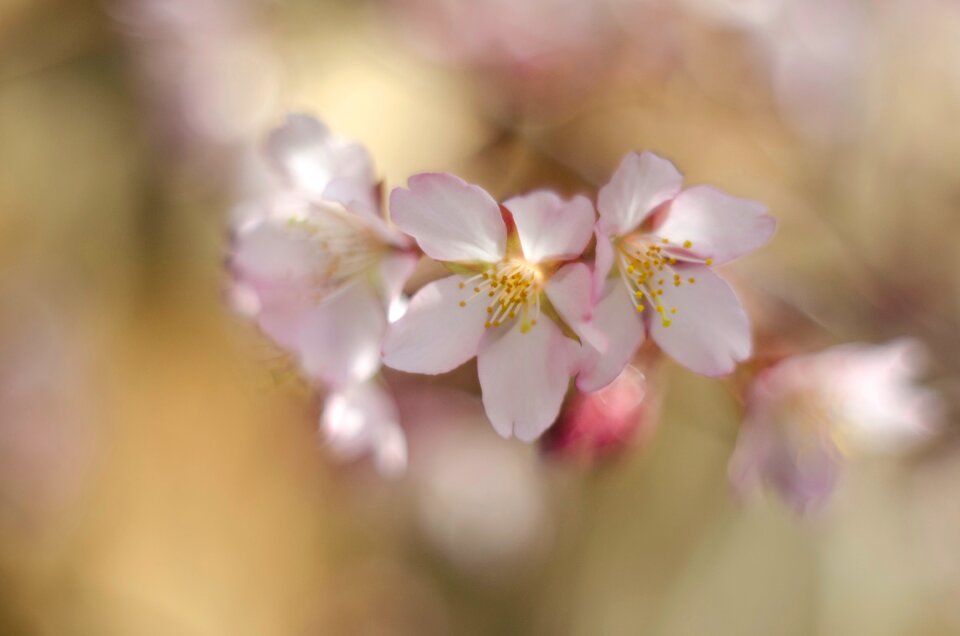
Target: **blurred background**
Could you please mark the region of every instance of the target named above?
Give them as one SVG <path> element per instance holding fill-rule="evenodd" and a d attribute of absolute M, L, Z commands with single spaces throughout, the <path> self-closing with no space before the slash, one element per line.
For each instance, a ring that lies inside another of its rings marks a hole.
<path fill-rule="evenodd" d="M 453 377 L 397 391 L 411 446 L 410 470 L 398 481 L 383 480 L 366 462 L 338 463 L 315 434 L 320 403 L 287 362 L 227 308 L 223 266 L 230 212 L 256 184 L 251 169 L 263 132 L 291 110 L 313 112 L 340 134 L 368 145 L 388 188 L 423 170 L 451 171 L 503 198 L 538 186 L 592 195 L 628 150 L 650 149 L 674 160 L 688 179 L 766 203 L 781 225 L 771 245 L 724 270 L 751 309 L 760 356 L 913 335 L 931 350 L 929 382 L 953 405 L 960 396 L 960 214 L 960 3 L 952 0 L 127 0 L 2 0 L 0 21 L 0 634 L 114 635 L 515 634 L 572 635 L 960 635 L 960 441 L 951 422 L 935 440 L 902 458 L 851 461 L 835 499 L 816 517 L 802 518 L 771 496 L 745 504 L 730 496 L 726 475 L 742 412 L 731 383 L 700 378 L 668 362 L 646 378 L 658 404 L 628 447 L 597 462 L 576 461 L 498 437 L 484 420 L 476 393 Z"/>

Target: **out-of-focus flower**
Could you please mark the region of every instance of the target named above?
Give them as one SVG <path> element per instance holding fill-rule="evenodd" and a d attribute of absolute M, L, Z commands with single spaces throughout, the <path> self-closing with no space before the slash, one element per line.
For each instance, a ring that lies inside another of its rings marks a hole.
<path fill-rule="evenodd" d="M 485 579 L 504 579 L 544 557 L 553 539 L 544 471 L 533 448 L 504 441 L 492 432 L 487 424 L 482 403 L 476 396 L 461 391 L 419 383 L 398 389 L 398 400 L 405 428 L 409 431 L 412 461 L 410 475 L 416 501 L 419 526 L 428 545 L 467 574 Z"/>
<path fill-rule="evenodd" d="M 272 112 L 277 91 L 277 64 L 254 27 L 251 12 L 254 2 L 242 0 L 112 0 L 107 8 L 130 47 L 136 73 L 155 127 L 164 141 L 181 151 L 209 151 L 243 146 L 247 137 L 263 125 Z"/>
<path fill-rule="evenodd" d="M 241 203 L 229 261 L 234 305 L 282 348 L 295 356 L 306 375 L 332 389 L 321 420 L 321 428 L 334 449 L 349 457 L 371 450 L 380 471 L 391 475 L 403 470 L 406 462 L 405 442 L 389 395 L 373 380 L 380 368 L 381 346 L 391 309 L 398 305 L 404 283 L 419 260 L 408 240 L 382 216 L 372 163 L 364 147 L 335 138 L 322 123 L 306 115 L 291 115 L 285 124 L 268 135 L 266 157 L 278 176 L 275 183 L 261 194 Z"/>
<path fill-rule="evenodd" d="M 936 430 L 944 406 L 935 391 L 915 385 L 915 381 L 923 366 L 923 351 L 919 344 L 910 340 L 899 340 L 885 345 L 842 345 L 819 353 L 789 358 L 762 372 L 749 388 L 745 419 L 730 466 L 731 481 L 738 491 L 745 492 L 763 482 L 773 488 L 789 503 L 800 511 L 813 509 L 824 503 L 835 487 L 843 461 L 852 452 L 888 453 L 907 449 Z"/>
<path fill-rule="evenodd" d="M 626 155 L 611 179 L 599 192 L 594 291 L 599 298 L 592 321 L 611 341 L 605 353 L 589 350 L 577 385 L 583 391 L 593 391 L 613 381 L 644 339 L 645 324 L 655 342 L 676 361 L 699 373 L 714 376 L 726 374 L 752 353 L 749 322 L 740 302 L 730 286 L 710 269 L 760 247 L 772 237 L 776 224 L 763 205 L 726 194 L 709 186 L 696 186 L 681 192 L 682 176 L 670 162 L 651 153 Z"/>
<path fill-rule="evenodd" d="M 659 397 L 651 394 L 647 378 L 638 368 L 628 365 L 611 384 L 593 393 L 577 392 L 563 409 L 557 423 L 543 438 L 543 447 L 549 453 L 572 458 L 594 459 L 608 456 L 618 452 L 635 443 L 641 443 L 650 437 L 655 428 Z"/>
<path fill-rule="evenodd" d="M 599 46 L 606 29 L 602 3 L 594 0 L 531 0 L 521 3 L 504 0 L 492 0 L 480 3 L 467 0 L 395 0 L 389 4 L 411 36 L 411 42 L 432 58 L 456 64 L 477 67 L 495 67 L 519 74 L 533 74 L 550 69 L 572 59 L 581 59 Z"/>
<path fill-rule="evenodd" d="M 370 379 L 380 368 L 380 345 L 387 323 L 387 309 L 397 298 L 418 257 L 408 250 L 408 240 L 382 217 L 377 206 L 372 166 L 361 147 L 336 140 L 319 121 L 297 114 L 269 136 L 266 152 L 286 187 L 244 205 L 243 219 L 235 232 L 229 261 L 239 305 L 278 345 L 295 355 L 308 375 L 336 388 Z"/>
<path fill-rule="evenodd" d="M 799 133 L 814 140 L 827 142 L 847 139 L 857 134 L 862 120 L 867 75 L 871 53 L 871 13 L 867 7 L 883 11 L 883 2 L 867 3 L 857 0 L 686 0 L 684 5 L 710 20 L 738 30 L 743 34 L 755 59 L 759 62 L 761 72 L 768 77 L 780 110 Z"/>
<path fill-rule="evenodd" d="M 863 4 L 857 0 L 784 0 L 775 19 L 759 29 L 756 33 L 760 46 L 767 52 L 772 75 L 772 83 L 781 109 L 798 130 L 814 139 L 829 140 L 842 139 L 858 133 L 858 124 L 862 119 L 866 72 L 869 58 L 868 17 Z"/>
<path fill-rule="evenodd" d="M 407 446 L 405 434 L 400 425 L 398 411 L 392 396 L 376 379 L 350 385 L 327 396 L 321 418 L 321 428 L 325 438 L 337 454 L 347 461 L 367 454 L 371 455 L 378 471 L 384 476 L 393 477 L 403 473 L 407 465 Z"/>
<path fill-rule="evenodd" d="M 563 263 L 579 256 L 590 240 L 595 215 L 592 204 L 584 196 L 565 201 L 552 192 L 540 191 L 508 200 L 504 205 L 511 215 L 513 228 L 509 233 L 498 203 L 485 191 L 448 174 L 420 174 L 409 179 L 409 189 L 398 188 L 391 193 L 391 213 L 398 226 L 413 236 L 427 255 L 461 272 L 426 285 L 412 297 L 407 314 L 391 326 L 384 343 L 384 362 L 387 366 L 413 373 L 439 374 L 450 371 L 476 356 L 484 406 L 494 428 L 505 437 L 513 435 L 526 442 L 535 439 L 555 421 L 570 378 L 576 371 L 581 346 L 564 331 L 572 330 L 583 339 L 597 339 L 588 324 L 591 309 L 589 268 L 584 263 Z"/>
<path fill-rule="evenodd" d="M 566 96 L 582 97 L 582 90 L 596 82 L 613 65 L 606 63 L 619 44 L 604 2 L 597 0 L 527 0 L 523 2 L 508 0 L 490 0 L 483 2 L 468 0 L 384 0 L 392 18 L 391 26 L 398 25 L 413 47 L 429 58 L 449 65 L 472 70 L 495 86 L 484 94 L 498 101 L 538 109 L 555 106 Z"/>

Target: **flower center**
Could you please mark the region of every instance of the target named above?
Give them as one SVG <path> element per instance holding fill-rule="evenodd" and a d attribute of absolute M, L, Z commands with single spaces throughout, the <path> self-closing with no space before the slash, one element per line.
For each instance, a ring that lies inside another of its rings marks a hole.
<path fill-rule="evenodd" d="M 543 287 L 543 273 L 534 265 L 521 259 L 509 259 L 490 266 L 484 271 L 459 283 L 460 289 L 472 289 L 472 295 L 458 302 L 462 308 L 475 299 L 483 298 L 487 300 L 487 310 L 488 317 L 484 325 L 488 328 L 500 326 L 507 320 L 521 318 L 521 332 L 526 333 L 536 324 L 540 314 L 540 297 Z"/>
<path fill-rule="evenodd" d="M 665 306 L 663 297 L 668 286 L 679 287 L 686 284 L 690 285 L 696 282 L 694 277 L 684 278 L 674 267 L 678 262 L 677 256 L 672 253 L 669 239 L 656 237 L 651 235 L 632 235 L 620 239 L 616 245 L 616 254 L 618 269 L 636 311 L 643 312 L 648 304 L 659 314 L 664 327 L 669 327 L 672 323 L 669 316 L 677 313 L 677 308 Z M 683 255 L 682 260 L 712 265 L 712 259 L 702 260 Z M 689 249 L 694 246 L 690 240 L 682 243 L 682 249 Z"/>
<path fill-rule="evenodd" d="M 309 243 L 316 260 L 311 267 L 307 289 L 313 300 L 319 301 L 342 289 L 362 276 L 382 257 L 386 246 L 350 215 L 335 208 L 324 208 L 302 217 L 294 217 L 287 220 L 287 225 Z"/>

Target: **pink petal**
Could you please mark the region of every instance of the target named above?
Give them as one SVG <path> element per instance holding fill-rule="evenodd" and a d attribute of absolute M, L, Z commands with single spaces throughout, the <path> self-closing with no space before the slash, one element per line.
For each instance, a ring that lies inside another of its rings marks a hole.
<path fill-rule="evenodd" d="M 375 207 L 373 197 L 375 181 L 372 161 L 366 149 L 360 144 L 345 142 L 334 137 L 327 126 L 312 116 L 301 114 L 291 114 L 283 125 L 271 131 L 266 142 L 267 157 L 280 172 L 290 186 L 316 197 L 335 201 L 348 205 L 356 201 L 366 208 Z"/>
<path fill-rule="evenodd" d="M 650 152 L 639 154 L 632 152 L 625 156 L 609 182 L 600 189 L 598 196 L 598 207 L 602 231 L 608 235 L 623 235 L 629 233 L 639 226 L 655 208 L 676 195 L 682 187 L 682 176 L 672 163 Z"/>
<path fill-rule="evenodd" d="M 369 379 L 380 367 L 380 348 L 387 322 L 382 302 L 367 284 L 355 283 L 317 306 L 305 316 L 299 340 L 299 347 L 302 366 L 307 374 L 333 386 L 340 386 Z"/>
<path fill-rule="evenodd" d="M 565 337 L 552 321 L 544 320 L 524 334 L 518 320 L 509 330 L 491 329 L 481 344 L 478 356 L 478 372 L 486 413 L 496 431 L 505 438 L 514 435 L 522 441 L 532 441 L 545 431 L 557 418 L 579 350 L 575 342 Z"/>
<path fill-rule="evenodd" d="M 460 288 L 461 276 L 451 276 L 428 284 L 414 295 L 404 316 L 390 326 L 383 344 L 383 363 L 398 370 L 414 373 L 437 374 L 452 370 L 476 355 L 480 341 L 485 331 L 487 298 L 475 298 L 464 307 L 459 306 L 460 301 L 469 297 L 473 291 Z"/>
<path fill-rule="evenodd" d="M 712 258 L 715 264 L 720 264 L 752 251 L 769 241 L 776 228 L 776 219 L 766 214 L 766 207 L 757 202 L 731 196 L 709 186 L 697 186 L 684 191 L 675 198 L 662 225 L 655 230 L 658 235 L 667 238 L 676 245 L 689 241 L 693 243 L 689 251 L 703 258 Z"/>
<path fill-rule="evenodd" d="M 733 371 L 737 363 L 749 357 L 752 349 L 750 324 L 738 297 L 726 282 L 707 267 L 696 265 L 675 266 L 675 271 L 683 277 L 684 283 L 679 287 L 668 285 L 660 299 L 666 311 L 665 315 L 671 322 L 670 327 L 664 327 L 661 318 L 653 312 L 651 307 L 647 308 L 652 337 L 663 350 L 675 360 L 693 371 L 710 376 L 724 375 Z M 686 283 L 687 277 L 694 277 L 696 282 L 692 284 Z M 676 314 L 669 313 L 671 308 L 677 308 Z"/>
<path fill-rule="evenodd" d="M 559 259 L 570 259 L 578 257 L 589 242 L 596 219 L 592 203 L 585 197 L 578 195 L 567 202 L 552 191 L 540 190 L 521 196 L 511 198 L 503 204 L 512 214 L 516 225 L 524 256 L 528 261 L 535 262 Z"/>
<path fill-rule="evenodd" d="M 581 391 L 590 392 L 598 390 L 606 386 L 616 379 L 634 355 L 644 339 L 644 326 L 634 307 L 622 282 L 617 279 L 610 279 L 604 287 L 602 297 L 593 312 L 593 326 L 606 336 L 608 341 L 606 349 L 602 352 L 594 347 L 584 346 L 579 367 L 580 372 L 577 378 L 577 386 Z"/>
<path fill-rule="evenodd" d="M 391 396 L 374 380 L 349 386 L 327 397 L 321 417 L 320 424 L 324 436 L 335 452 L 344 460 L 351 460 L 368 453 L 372 455 L 378 471 L 385 477 L 394 477 L 404 473 L 407 463 L 407 446 L 404 431 L 400 426 L 397 408 Z"/>
<path fill-rule="evenodd" d="M 458 262 L 474 261 L 495 262 L 503 259 L 506 242 L 506 229 L 498 204 L 487 192 L 452 175 L 439 173 L 426 173 L 410 177 L 407 189 L 395 188 L 390 197 L 391 218 L 397 227 L 411 235 L 427 255 L 436 260 Z"/>
<path fill-rule="evenodd" d="M 592 295 L 592 276 L 589 268 L 584 263 L 572 263 L 563 267 L 550 277 L 544 290 L 551 303 L 565 323 L 585 342 L 598 349 L 606 350 L 607 340 L 603 333 L 590 324 L 593 310 Z"/>
<path fill-rule="evenodd" d="M 608 237 L 598 230 L 595 234 L 596 239 L 595 256 L 593 274 L 593 294 L 595 303 L 603 292 L 607 278 L 613 266 L 614 258 L 613 244 Z"/>

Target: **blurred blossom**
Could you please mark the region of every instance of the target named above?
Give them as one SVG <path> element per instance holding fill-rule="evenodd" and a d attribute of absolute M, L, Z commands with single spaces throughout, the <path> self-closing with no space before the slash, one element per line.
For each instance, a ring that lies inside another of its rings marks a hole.
<path fill-rule="evenodd" d="M 716 22 L 737 27 L 761 29 L 767 27 L 776 19 L 784 4 L 791 0 L 682 0 L 682 4 L 688 9 Z"/>
<path fill-rule="evenodd" d="M 604 2 L 599 0 L 527 0 L 520 2 L 497 0 L 478 2 L 471 0 L 385 0 L 386 7 L 412 45 L 431 59 L 482 72 L 500 88 L 491 97 L 500 100 L 518 100 L 529 106 L 544 108 L 559 93 L 572 93 L 571 88 L 582 87 L 596 80 L 603 71 L 613 38 Z"/>
<path fill-rule="evenodd" d="M 407 469 L 407 441 L 399 421 L 399 415 L 392 396 L 375 379 L 364 382 L 353 384 L 327 396 L 321 417 L 321 431 L 332 448 L 342 459 L 349 460 L 369 454 L 380 474 L 389 477 L 399 476 Z"/>
<path fill-rule="evenodd" d="M 390 398 L 370 380 L 379 372 L 381 342 L 388 323 L 388 310 L 402 294 L 402 287 L 418 259 L 409 249 L 408 240 L 387 222 L 380 210 L 379 196 L 369 155 L 361 146 L 338 139 L 319 121 L 307 115 L 292 115 L 267 137 L 266 159 L 276 172 L 274 186 L 239 204 L 229 260 L 234 307 L 257 324 L 281 348 L 295 357 L 306 375 L 334 391 L 322 419 L 322 427 L 333 447 L 352 455 L 362 450 L 372 450 L 379 466 L 392 474 L 406 462 L 396 418 L 389 416 Z"/>
<path fill-rule="evenodd" d="M 889 453 L 906 450 L 935 431 L 942 417 L 943 404 L 938 394 L 914 383 L 924 366 L 924 351 L 917 341 L 903 339 L 884 345 L 842 345 L 819 353 L 789 358 L 762 372 L 748 390 L 745 419 L 730 465 L 730 476 L 735 489 L 744 494 L 762 482 L 773 488 L 800 512 L 820 507 L 834 490 L 844 459 L 852 453 Z"/>
<path fill-rule="evenodd" d="M 578 388 L 589 392 L 609 383 L 631 359 L 648 330 L 654 341 L 672 358 L 696 372 L 713 376 L 728 374 L 752 352 L 749 322 L 739 299 L 727 283 L 713 272 L 712 266 L 724 264 L 765 244 L 773 235 L 777 223 L 760 203 L 731 196 L 709 186 L 696 186 L 682 191 L 682 176 L 671 162 L 649 152 L 628 154 L 598 196 L 597 240 L 594 290 L 599 299 L 592 322 L 611 339 L 606 352 L 594 351 L 578 381 Z"/>
<path fill-rule="evenodd" d="M 813 140 L 831 142 L 848 140 L 859 133 L 865 110 L 864 100 L 867 76 L 874 52 L 871 47 L 872 11 L 880 8 L 881 3 L 866 3 L 861 0 L 682 0 L 686 9 L 721 27 L 739 32 L 747 40 L 748 51 L 768 79 L 780 110 L 798 132 Z"/>
<path fill-rule="evenodd" d="M 255 29 L 252 13 L 254 5 L 246 0 L 111 0 L 109 10 L 130 48 L 137 77 L 154 124 L 163 140 L 181 152 L 218 150 L 241 145 L 263 125 L 272 113 L 278 89 L 278 69 L 276 61 Z"/>
<path fill-rule="evenodd" d="M 595 215 L 591 202 L 582 196 L 565 201 L 553 192 L 539 191 L 507 200 L 502 206 L 512 215 L 509 231 L 498 203 L 485 191 L 449 174 L 421 174 L 410 178 L 408 188 L 395 188 L 390 197 L 391 216 L 398 226 L 415 238 L 427 256 L 455 267 L 456 274 L 428 284 L 412 297 L 408 312 L 389 328 L 383 347 L 384 365 L 411 373 L 437 374 L 451 371 L 476 356 L 485 409 L 494 428 L 505 437 L 515 436 L 524 441 L 533 441 L 556 420 L 570 377 L 577 373 L 580 345 L 563 330 L 570 329 L 583 339 L 596 341 L 599 337 L 588 325 L 591 309 L 589 268 L 583 263 L 564 263 L 579 256 L 590 240 Z M 548 304 L 556 311 L 545 311 Z"/>
<path fill-rule="evenodd" d="M 821 140 L 843 140 L 859 133 L 865 110 L 863 100 L 870 53 L 866 10 L 859 0 L 784 0 L 778 15 L 756 33 L 759 45 L 767 53 L 772 75 L 772 83 L 781 109 L 802 133 Z"/>
<path fill-rule="evenodd" d="M 552 529 L 547 508 L 547 495 L 542 468 L 533 449 L 501 439 L 490 430 L 481 401 L 474 396 L 459 391 L 424 385 L 397 392 L 403 418 L 411 438 L 411 475 L 414 482 L 420 526 L 426 540 L 434 549 L 466 572 L 485 577 L 503 577 L 543 557 L 552 540 Z"/>
<path fill-rule="evenodd" d="M 5 305 L 0 314 L 0 525 L 13 530 L 33 532 L 39 526 L 50 522 L 80 495 L 91 459 L 92 446 L 89 392 L 84 389 L 84 373 L 75 343 L 52 309 L 43 302 L 19 291 L 4 288 Z"/>
<path fill-rule="evenodd" d="M 562 411 L 557 423 L 543 439 L 543 447 L 549 453 L 572 458 L 595 459 L 612 455 L 649 439 L 655 431 L 659 396 L 652 394 L 650 385 L 644 373 L 629 364 L 611 384 L 593 393 L 576 392 Z"/>

